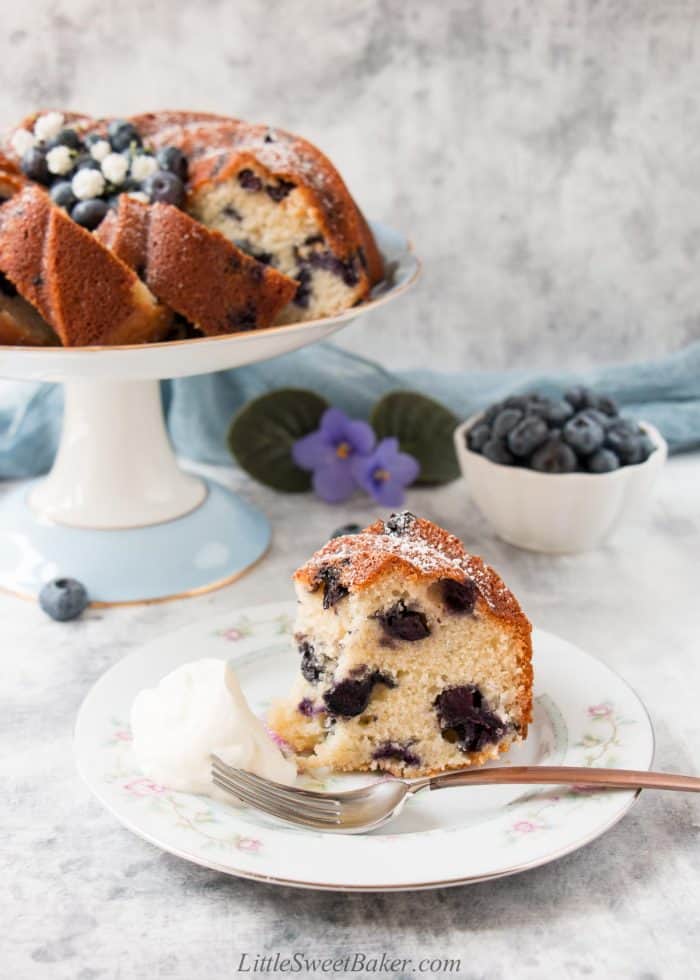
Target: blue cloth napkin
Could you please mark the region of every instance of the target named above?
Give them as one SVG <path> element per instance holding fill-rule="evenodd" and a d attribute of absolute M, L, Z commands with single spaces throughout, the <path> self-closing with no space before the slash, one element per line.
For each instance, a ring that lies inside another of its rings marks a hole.
<path fill-rule="evenodd" d="M 164 409 L 177 453 L 200 462 L 223 464 L 232 462 L 226 447 L 226 434 L 233 414 L 250 399 L 281 386 L 310 388 L 353 416 L 366 418 L 377 398 L 389 391 L 409 388 L 435 397 L 464 419 L 480 408 L 513 392 L 535 389 L 556 395 L 572 384 L 583 383 L 614 396 L 626 413 L 652 423 L 663 433 L 673 453 L 700 448 L 700 341 L 659 360 L 643 363 L 601 367 L 577 373 L 537 373 L 530 371 L 444 373 L 426 370 L 391 372 L 373 362 L 329 344 L 319 344 L 254 366 L 162 383 Z M 44 472 L 51 466 L 60 432 L 62 393 L 58 386 L 0 381 L 0 478 L 26 477 Z"/>

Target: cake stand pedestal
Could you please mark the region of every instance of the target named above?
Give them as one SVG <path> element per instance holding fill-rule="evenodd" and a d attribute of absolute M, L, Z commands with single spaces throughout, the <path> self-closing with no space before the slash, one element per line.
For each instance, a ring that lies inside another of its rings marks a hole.
<path fill-rule="evenodd" d="M 416 278 L 420 267 L 405 238 L 377 224 L 372 228 L 392 274 L 391 281 L 377 288 L 368 302 L 333 318 L 227 336 L 139 346 L 103 348 L 0 348 L 0 377 L 63 383 L 65 400 L 62 436 L 53 468 L 46 478 L 16 485 L 0 497 L 0 588 L 33 599 L 46 581 L 59 576 L 72 576 L 85 584 L 95 604 L 147 602 L 198 594 L 234 581 L 264 554 L 270 542 L 270 527 L 263 513 L 219 484 L 182 471 L 175 458 L 165 426 L 158 381 L 228 369 L 278 356 L 329 336 L 358 316 L 401 294 Z"/>

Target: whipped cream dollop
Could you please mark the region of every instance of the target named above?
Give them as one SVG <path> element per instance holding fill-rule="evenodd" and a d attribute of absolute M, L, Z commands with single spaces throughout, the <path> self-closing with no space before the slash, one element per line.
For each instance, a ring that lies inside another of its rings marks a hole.
<path fill-rule="evenodd" d="M 131 711 L 133 747 L 137 762 L 145 776 L 170 789 L 226 798 L 212 783 L 210 754 L 215 753 L 227 764 L 290 786 L 296 778 L 296 765 L 286 759 L 267 733 L 263 724 L 251 711 L 232 668 L 222 660 L 204 658 L 180 666 L 162 679 L 156 687 L 142 690 L 135 699 Z"/>

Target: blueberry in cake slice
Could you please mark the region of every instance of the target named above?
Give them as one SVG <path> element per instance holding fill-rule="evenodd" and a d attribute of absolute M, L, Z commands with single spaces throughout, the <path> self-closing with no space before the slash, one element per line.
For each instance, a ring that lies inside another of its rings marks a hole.
<path fill-rule="evenodd" d="M 436 525 L 406 512 L 373 524 L 358 534 L 332 539 L 294 574 L 298 605 L 295 633 L 300 659 L 300 675 L 289 697 L 273 705 L 269 724 L 303 758 L 306 766 L 350 771 L 381 770 L 408 777 L 484 763 L 526 737 L 532 704 L 531 626 L 513 595 L 494 571 L 479 558 L 468 554 L 458 539 Z"/>

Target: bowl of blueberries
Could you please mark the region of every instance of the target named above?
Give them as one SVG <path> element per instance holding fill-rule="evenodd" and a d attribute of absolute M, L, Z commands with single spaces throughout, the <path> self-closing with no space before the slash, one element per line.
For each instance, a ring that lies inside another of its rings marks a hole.
<path fill-rule="evenodd" d="M 568 553 L 588 550 L 601 544 L 627 515 L 648 499 L 654 481 L 668 454 L 665 440 L 652 425 L 621 415 L 614 399 L 579 385 L 558 398 L 535 392 L 512 395 L 467 420 L 455 430 L 455 445 L 460 466 L 475 503 L 502 539 L 521 548 L 550 553 Z"/>

